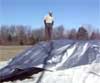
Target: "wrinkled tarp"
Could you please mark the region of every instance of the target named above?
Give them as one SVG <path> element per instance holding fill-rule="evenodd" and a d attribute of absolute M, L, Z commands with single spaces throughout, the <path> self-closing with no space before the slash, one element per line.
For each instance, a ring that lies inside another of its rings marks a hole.
<path fill-rule="evenodd" d="M 70 68 L 77 66 L 88 64 L 90 64 L 94 62 L 99 63 L 100 61 L 100 41 L 74 41 L 68 40 L 62 39 L 64 40 L 54 40 L 46 42 L 41 42 L 28 49 L 15 57 L 11 60 L 7 66 L 0 70 L 0 77 L 4 78 L 9 75 L 12 74 L 13 76 L 13 74 L 16 70 L 22 72 L 22 70 L 24 71 L 31 68 L 45 69 L 48 70 L 58 70 Z"/>

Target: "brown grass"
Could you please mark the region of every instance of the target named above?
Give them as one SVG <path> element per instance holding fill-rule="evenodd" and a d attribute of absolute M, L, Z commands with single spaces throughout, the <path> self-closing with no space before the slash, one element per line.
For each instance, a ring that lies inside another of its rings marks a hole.
<path fill-rule="evenodd" d="M 3 61 L 8 60 L 12 58 L 18 54 L 26 49 L 27 48 L 32 46 L 0 46 L 0 61 Z"/>

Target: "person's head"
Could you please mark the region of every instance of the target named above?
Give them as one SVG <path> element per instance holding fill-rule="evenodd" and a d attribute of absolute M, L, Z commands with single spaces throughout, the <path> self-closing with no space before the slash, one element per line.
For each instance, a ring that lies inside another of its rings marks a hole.
<path fill-rule="evenodd" d="M 49 11 L 49 15 L 52 16 L 52 11 Z"/>

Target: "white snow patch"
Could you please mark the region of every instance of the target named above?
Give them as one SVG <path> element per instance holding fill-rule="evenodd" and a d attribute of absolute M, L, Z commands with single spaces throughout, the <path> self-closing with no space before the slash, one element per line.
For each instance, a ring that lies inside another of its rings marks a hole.
<path fill-rule="evenodd" d="M 67 62 L 67 59 L 71 56 L 74 51 L 76 47 L 76 45 L 73 46 L 73 47 L 67 50 L 67 52 L 65 52 L 63 58 L 62 56 L 62 60 L 59 64 L 55 65 L 54 69 L 55 68 L 59 68 L 57 67 L 63 66 L 61 65 L 65 63 L 66 60 Z"/>
<path fill-rule="evenodd" d="M 51 72 L 49 71 L 41 72 L 32 76 L 32 79 L 26 79 L 22 81 L 18 80 L 13 82 L 9 81 L 10 82 L 3 82 L 6 83 L 37 83 L 37 80 L 38 82 L 40 76 L 43 74 L 43 76 L 39 83 L 100 83 L 100 63 L 94 63 L 90 65 L 86 65 L 72 68 L 64 70 L 55 71 Z M 7 65 L 8 62 L 6 61 L 2 61 L 4 62 L 0 62 L 0 68 L 5 67 L 3 66 Z"/>

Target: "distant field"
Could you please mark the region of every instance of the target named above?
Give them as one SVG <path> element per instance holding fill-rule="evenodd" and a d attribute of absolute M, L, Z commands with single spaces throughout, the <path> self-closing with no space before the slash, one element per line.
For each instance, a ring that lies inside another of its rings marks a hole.
<path fill-rule="evenodd" d="M 0 61 L 3 61 L 8 60 L 18 54 L 23 51 L 29 47 L 32 47 L 30 46 L 0 46 Z"/>

